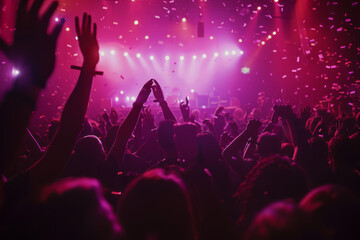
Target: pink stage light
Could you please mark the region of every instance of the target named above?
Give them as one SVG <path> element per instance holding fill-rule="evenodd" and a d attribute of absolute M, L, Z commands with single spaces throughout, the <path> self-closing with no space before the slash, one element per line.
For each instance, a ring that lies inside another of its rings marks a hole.
<path fill-rule="evenodd" d="M 241 70 L 242 73 L 245 74 L 249 74 L 250 72 L 250 68 L 248 67 L 243 67 Z"/>
<path fill-rule="evenodd" d="M 152 62 L 155 58 L 155 57 L 151 55 L 149 58 Z"/>
<path fill-rule="evenodd" d="M 134 25 L 138 25 L 139 23 L 138 19 L 137 21 L 136 19 L 134 22 Z"/>
<path fill-rule="evenodd" d="M 115 97 L 115 101 L 118 102 L 119 101 L 119 97 Z"/>
<path fill-rule="evenodd" d="M 14 68 L 12 70 L 12 75 L 15 77 L 19 75 L 20 75 L 20 71 Z"/>
<path fill-rule="evenodd" d="M 186 17 L 182 18 L 182 22 L 184 23 L 188 20 L 185 18 Z"/>
<path fill-rule="evenodd" d="M 194 59 L 192 60 L 195 60 L 197 59 L 197 56 L 195 55 L 194 54 L 192 58 Z"/>
<path fill-rule="evenodd" d="M 140 52 L 139 54 L 138 52 L 136 55 L 137 58 L 140 58 L 141 56 Z"/>
<path fill-rule="evenodd" d="M 180 59 L 181 61 L 184 60 L 184 56 L 180 56 Z"/>
<path fill-rule="evenodd" d="M 124 52 L 124 56 L 127 57 L 128 56 L 128 52 Z"/>
<path fill-rule="evenodd" d="M 165 56 L 165 60 L 169 61 L 168 60 L 171 58 L 169 56 Z"/>

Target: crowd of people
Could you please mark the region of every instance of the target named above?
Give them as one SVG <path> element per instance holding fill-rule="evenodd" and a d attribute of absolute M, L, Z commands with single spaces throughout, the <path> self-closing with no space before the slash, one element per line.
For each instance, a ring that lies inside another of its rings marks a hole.
<path fill-rule="evenodd" d="M 8 44 L 0 38 L 0 49 L 22 71 L 0 104 L 0 238 L 5 239 L 105 239 L 146 240 L 259 239 L 360 239 L 360 111 L 344 100 L 327 109 L 306 107 L 297 112 L 289 105 L 273 105 L 268 120 L 259 107 L 249 111 L 237 110 L 230 113 L 220 106 L 216 110 L 212 118 L 203 119 L 191 112 L 188 100 L 180 104 L 181 117 L 176 118 L 166 101 L 160 85 L 154 78 L 144 84 L 126 118 L 120 119 L 115 108 L 102 114 L 101 119 L 89 121 L 85 116 L 96 66 L 99 61 L 99 47 L 97 39 L 97 26 L 85 12 L 81 21 L 76 17 L 75 23 L 79 46 L 84 59 L 78 81 L 65 106 L 60 120 L 49 123 L 46 146 L 39 142 L 36 132 L 28 131 L 29 120 L 39 97 L 54 69 L 56 43 L 65 21 L 58 21 L 52 32 L 48 33 L 49 22 L 58 5 L 57 1 L 52 3 L 42 16 L 38 14 L 44 0 L 37 0 L 28 8 L 28 0 L 21 0 L 18 9 L 16 27 L 12 44 Z M 161 108 L 163 119 L 157 122 L 146 103 L 152 93 Z"/>

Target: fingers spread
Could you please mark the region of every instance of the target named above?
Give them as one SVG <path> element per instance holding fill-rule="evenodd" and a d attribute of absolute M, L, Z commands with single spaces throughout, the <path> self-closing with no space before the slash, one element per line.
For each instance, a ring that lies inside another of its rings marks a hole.
<path fill-rule="evenodd" d="M 93 35 L 92 35 L 94 39 L 97 39 L 97 25 L 95 22 L 93 25 Z"/>
<path fill-rule="evenodd" d="M 42 18 L 41 23 L 42 26 L 45 30 L 46 31 L 48 27 L 50 20 L 52 16 L 56 10 L 58 6 L 58 2 L 54 1 L 49 7 L 46 11 Z"/>
<path fill-rule="evenodd" d="M 44 1 L 45 0 L 34 0 L 34 2 L 30 10 L 30 16 L 32 20 L 34 20 L 38 18 L 39 12 L 40 9 Z"/>
<path fill-rule="evenodd" d="M 17 15 L 17 23 L 21 22 L 21 21 L 24 17 L 26 13 L 27 10 L 28 0 L 21 0 L 18 8 Z"/>
<path fill-rule="evenodd" d="M 77 17 L 75 17 L 75 27 L 78 38 L 79 40 L 81 36 L 80 26 L 79 19 L 78 17 Z"/>
<path fill-rule="evenodd" d="M 85 13 L 83 14 L 82 25 L 82 34 L 85 34 L 86 30 L 87 22 L 87 13 Z"/>
<path fill-rule="evenodd" d="M 53 33 L 52 31 L 51 37 L 56 41 L 58 38 L 64 25 L 66 21 L 65 18 L 61 18 L 59 22 L 54 28 Z"/>

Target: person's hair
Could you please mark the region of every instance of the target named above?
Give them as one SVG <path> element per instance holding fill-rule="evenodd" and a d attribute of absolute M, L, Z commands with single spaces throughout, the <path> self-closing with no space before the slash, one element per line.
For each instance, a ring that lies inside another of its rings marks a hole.
<path fill-rule="evenodd" d="M 207 167 L 213 164 L 218 162 L 221 157 L 221 148 L 215 137 L 210 133 L 208 133 L 202 132 L 204 133 L 199 133 L 197 136 L 197 142 L 199 149 L 199 161 L 202 166 Z"/>
<path fill-rule="evenodd" d="M 74 151 L 64 171 L 64 176 L 69 177 L 90 177 L 99 178 L 99 170 L 101 166 L 104 162 L 106 157 L 104 151 L 103 146 L 99 138 L 93 135 L 89 135 L 82 138 L 78 140 L 74 148 Z"/>
<path fill-rule="evenodd" d="M 237 200 L 240 216 L 237 223 L 239 227 L 239 231 L 242 232 L 246 229 L 251 220 L 255 215 L 260 210 L 271 203 L 286 199 L 300 200 L 307 191 L 307 187 L 305 179 L 300 170 L 294 165 L 288 161 L 278 157 L 270 157 L 262 160 L 249 172 L 240 186 L 236 194 L 238 198 Z"/>
<path fill-rule="evenodd" d="M 40 202 L 36 208 L 36 212 L 30 211 L 28 214 L 29 220 L 27 224 L 29 224 L 27 230 L 29 235 L 28 237 L 34 239 L 88 239 L 95 240 L 106 239 L 111 240 L 120 238 L 121 228 L 111 207 L 102 194 L 102 189 L 98 180 L 87 178 L 67 178 L 58 181 L 45 188 L 41 194 L 40 198 Z"/>
<path fill-rule="evenodd" d="M 129 184 L 119 202 L 117 213 L 121 224 L 124 229 L 124 233 L 127 239 L 134 239 L 138 240 L 153 239 L 163 240 L 172 239 L 177 240 L 194 239 L 194 232 L 192 212 L 190 202 L 186 188 L 182 181 L 172 173 L 168 173 L 161 169 L 155 169 L 146 172 Z"/>
<path fill-rule="evenodd" d="M 308 214 L 313 224 L 313 229 L 317 229 L 323 237 L 325 239 L 335 240 L 346 239 L 357 239 L 360 235 L 360 199 L 349 190 L 337 185 L 327 185 L 315 189 L 306 195 L 300 203 L 300 208 Z"/>
<path fill-rule="evenodd" d="M 266 132 L 261 134 L 258 141 L 259 153 L 262 158 L 273 156 L 280 153 L 281 149 L 281 141 L 279 137 L 275 134 L 272 134 L 268 132 Z"/>
<path fill-rule="evenodd" d="M 294 146 L 290 143 L 282 143 L 281 145 L 281 149 L 280 154 L 281 156 L 288 157 L 290 159 L 294 158 L 293 157 L 294 151 Z"/>
<path fill-rule="evenodd" d="M 309 227 L 306 221 L 305 214 L 300 210 L 297 207 L 293 202 L 289 201 L 280 201 L 282 202 L 277 202 L 270 205 L 261 211 L 257 216 L 252 223 L 245 236 L 245 240 L 286 240 L 290 239 L 295 240 L 306 240 L 311 239 L 309 235 Z"/>

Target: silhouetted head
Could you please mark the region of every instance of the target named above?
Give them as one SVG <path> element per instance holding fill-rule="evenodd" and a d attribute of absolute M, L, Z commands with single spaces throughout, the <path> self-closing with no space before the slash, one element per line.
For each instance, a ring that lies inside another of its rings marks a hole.
<path fill-rule="evenodd" d="M 245 240 L 288 240 L 290 239 L 295 240 L 306 240 L 311 239 L 309 235 L 309 228 L 307 225 L 305 215 L 302 211 L 298 209 L 296 205 L 290 201 L 284 201 L 280 202 L 277 202 L 270 205 L 261 211 L 257 216 L 251 225 L 246 235 Z"/>
<path fill-rule="evenodd" d="M 74 151 L 71 157 L 65 170 L 65 176 L 78 177 L 82 176 L 83 177 L 94 177 L 94 178 L 98 177 L 98 173 L 100 166 L 104 163 L 105 159 L 105 153 L 101 142 L 98 137 L 91 135 L 82 138 L 78 140 L 74 148 Z"/>
<path fill-rule="evenodd" d="M 335 172 L 342 172 L 350 171 L 353 169 L 355 162 L 356 164 L 357 158 L 355 148 L 353 141 L 347 137 L 339 136 L 335 137 L 333 137 L 329 142 L 329 149 L 332 167 Z"/>
<path fill-rule="evenodd" d="M 300 208 L 308 214 L 314 226 L 313 228 L 318 230 L 323 235 L 323 239 L 337 240 L 348 239 L 357 239 L 360 235 L 360 199 L 350 191 L 339 186 L 333 185 L 328 185 L 317 188 L 306 195 L 300 204 Z"/>
<path fill-rule="evenodd" d="M 112 209 L 102 194 L 102 190 L 98 181 L 94 179 L 82 178 L 77 179 L 63 179 L 45 188 L 41 197 L 40 210 L 33 217 L 38 221 L 31 230 L 35 232 L 35 239 L 90 239 L 94 240 L 107 239 L 118 239 L 121 230 L 120 226 Z"/>
<path fill-rule="evenodd" d="M 297 167 L 286 160 L 276 157 L 271 157 L 260 161 L 248 174 L 240 186 L 237 193 L 238 199 L 238 205 L 241 215 L 238 221 L 238 225 L 241 229 L 240 232 L 245 230 L 250 222 L 257 212 L 271 203 L 287 199 L 292 199 L 297 200 L 301 199 L 307 190 L 305 178 Z"/>
<path fill-rule="evenodd" d="M 193 160 L 197 158 L 198 152 L 196 138 L 197 133 L 198 135 L 198 129 L 195 123 L 187 122 L 185 123 L 178 123 L 174 125 L 174 134 L 175 144 L 178 151 L 181 156 L 182 157 L 189 161 L 189 160 Z"/>
<path fill-rule="evenodd" d="M 118 215 L 120 222 L 123 227 L 126 238 L 130 240 L 134 239 L 139 240 L 151 239 L 164 240 L 172 239 L 177 240 L 194 239 L 193 218 L 189 198 L 184 184 L 178 177 L 161 169 L 155 169 L 145 173 L 133 181 L 126 189 L 119 203 L 118 210 Z"/>
<path fill-rule="evenodd" d="M 210 133 L 199 133 L 197 136 L 197 142 L 199 149 L 199 160 L 201 165 L 206 168 L 210 165 L 216 164 L 219 160 L 221 157 L 221 149 L 219 144 L 214 136 Z"/>
<path fill-rule="evenodd" d="M 290 143 L 282 143 L 281 145 L 281 149 L 280 154 L 281 156 L 288 157 L 290 159 L 294 158 L 293 157 L 294 151 L 294 146 Z"/>
<path fill-rule="evenodd" d="M 273 156 L 280 153 L 281 149 L 281 141 L 279 137 L 277 135 L 266 132 L 261 134 L 258 141 L 259 153 L 262 159 L 263 158 Z"/>

